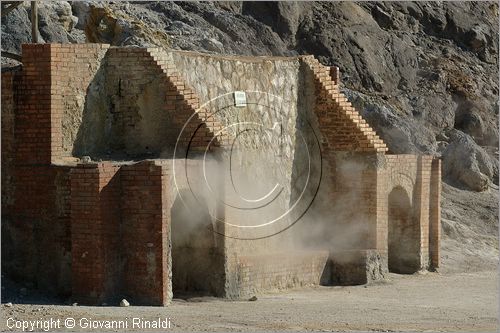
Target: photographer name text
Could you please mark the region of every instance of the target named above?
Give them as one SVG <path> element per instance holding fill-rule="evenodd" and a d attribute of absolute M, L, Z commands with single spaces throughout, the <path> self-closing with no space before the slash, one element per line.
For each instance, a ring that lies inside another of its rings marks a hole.
<path fill-rule="evenodd" d="M 57 319 L 21 320 L 10 318 L 7 319 L 7 327 L 12 330 L 23 331 L 44 331 L 46 332 L 54 330 L 79 328 L 80 329 L 91 330 L 114 329 L 112 330 L 129 329 L 170 329 L 172 325 L 170 318 L 158 318 L 148 319 L 136 317 L 113 320 L 103 320 L 83 317 L 77 319 L 69 317 L 64 319 Z"/>

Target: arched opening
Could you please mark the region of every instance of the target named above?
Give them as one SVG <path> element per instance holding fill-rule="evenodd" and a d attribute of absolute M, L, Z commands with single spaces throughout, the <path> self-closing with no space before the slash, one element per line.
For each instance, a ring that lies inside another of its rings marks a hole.
<path fill-rule="evenodd" d="M 216 236 L 213 231 L 212 220 L 206 203 L 194 197 L 189 190 L 180 191 L 173 204 L 171 214 L 171 238 L 172 278 L 172 289 L 174 298 L 189 298 L 195 296 L 205 296 L 209 295 L 220 296 L 223 291 L 224 273 L 224 264 L 221 246 L 217 247 L 215 240 Z"/>
<path fill-rule="evenodd" d="M 412 274 L 419 270 L 420 263 L 419 256 L 419 250 L 420 242 L 418 225 L 413 217 L 411 204 L 407 192 L 401 187 L 396 187 L 391 192 L 389 196 L 388 215 L 388 267 L 390 272 L 405 274 Z"/>

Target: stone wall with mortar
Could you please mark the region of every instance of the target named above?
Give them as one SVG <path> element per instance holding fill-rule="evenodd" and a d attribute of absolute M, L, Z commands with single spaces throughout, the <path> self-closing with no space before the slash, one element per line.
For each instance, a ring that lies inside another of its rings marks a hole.
<path fill-rule="evenodd" d="M 233 169 L 225 174 L 236 178 L 241 193 L 231 193 L 232 186 L 226 187 L 226 196 L 235 198 L 239 194 L 252 196 L 252 190 L 261 194 L 271 190 L 275 184 L 279 184 L 282 191 L 275 201 L 268 206 L 253 210 L 248 208 L 257 206 L 240 202 L 234 205 L 246 208 L 246 212 L 226 205 L 226 219 L 236 225 L 254 225 L 256 221 L 271 216 L 278 217 L 287 211 L 290 204 L 291 186 L 290 182 L 295 150 L 297 120 L 300 93 L 299 88 L 300 66 L 298 58 L 235 57 L 211 56 L 188 52 L 171 52 L 170 56 L 188 85 L 196 91 L 200 99 L 200 103 L 219 120 L 223 128 L 239 150 L 231 152 Z M 227 226 L 226 232 L 230 237 L 245 238 L 256 238 L 272 234 L 285 228 L 289 218 L 285 216 L 271 226 L 253 229 Z M 238 241 L 233 248 L 238 248 L 244 251 L 262 251 L 280 243 L 279 247 L 287 247 L 286 237 L 280 240 L 280 235 L 271 239 L 256 241 Z M 243 107 L 234 107 L 233 91 L 245 91 L 247 105 Z M 225 169 L 230 165 L 222 164 Z M 261 184 L 262 188 L 256 189 Z"/>

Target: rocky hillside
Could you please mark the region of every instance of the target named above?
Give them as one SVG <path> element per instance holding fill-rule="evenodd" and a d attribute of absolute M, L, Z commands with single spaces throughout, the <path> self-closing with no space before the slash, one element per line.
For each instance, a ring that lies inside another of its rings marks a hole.
<path fill-rule="evenodd" d="M 202 2 L 161 2 L 105 3 L 90 1 L 44 3 L 39 10 L 40 34 L 45 42 L 104 42 L 116 45 L 158 45 L 171 48 L 230 54 L 259 55 L 281 55 L 314 54 L 323 64 L 340 66 L 344 91 L 358 107 L 394 153 L 425 153 L 442 157 L 445 183 L 443 204 L 444 256 L 445 267 L 462 269 L 485 267 L 498 261 L 498 19 L 498 5 L 493 2 Z M 21 43 L 30 41 L 30 10 L 27 3 L 2 19 L 2 50 L 19 53 Z"/>

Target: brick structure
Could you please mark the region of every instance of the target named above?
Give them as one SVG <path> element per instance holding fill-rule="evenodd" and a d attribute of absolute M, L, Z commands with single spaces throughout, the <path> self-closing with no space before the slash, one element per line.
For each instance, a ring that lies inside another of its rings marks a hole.
<path fill-rule="evenodd" d="M 439 267 L 440 219 L 440 161 L 429 156 L 389 155 L 386 145 L 341 92 L 339 68 L 323 66 L 314 57 L 276 58 L 225 57 L 150 48 L 119 48 L 96 44 L 27 44 L 22 47 L 23 67 L 2 72 L 2 261 L 4 273 L 15 279 L 85 304 L 98 304 L 125 297 L 134 304 L 166 305 L 176 292 L 210 294 L 234 299 L 265 291 L 314 284 L 356 284 L 382 278 L 387 270 L 404 273 Z M 296 207 L 292 198 L 299 197 L 305 213 L 321 212 L 321 217 L 294 225 L 292 213 L 260 228 L 237 225 L 243 222 L 257 223 L 272 210 L 253 216 L 254 210 L 234 211 L 229 204 L 234 186 L 223 179 L 227 173 L 219 161 L 236 147 L 249 149 L 248 156 L 275 144 L 279 149 L 258 162 L 247 184 L 277 176 L 282 188 L 276 207 Z M 295 188 L 314 150 L 300 148 L 300 137 L 308 145 L 318 139 L 318 163 L 309 163 L 309 173 L 317 173 L 318 189 L 313 186 L 302 192 Z M 211 191 L 198 198 L 193 188 L 206 181 L 212 181 Z M 233 91 L 246 91 L 245 107 L 235 105 Z M 226 130 L 235 124 L 257 124 L 256 128 Z M 204 169 L 213 163 L 217 176 L 208 179 Z M 256 130 L 258 139 L 280 135 L 264 144 L 247 133 Z M 202 170 L 189 178 L 183 168 Z M 270 165 L 274 157 L 280 159 L 276 167 Z M 328 203 L 320 210 L 318 202 Z"/>

